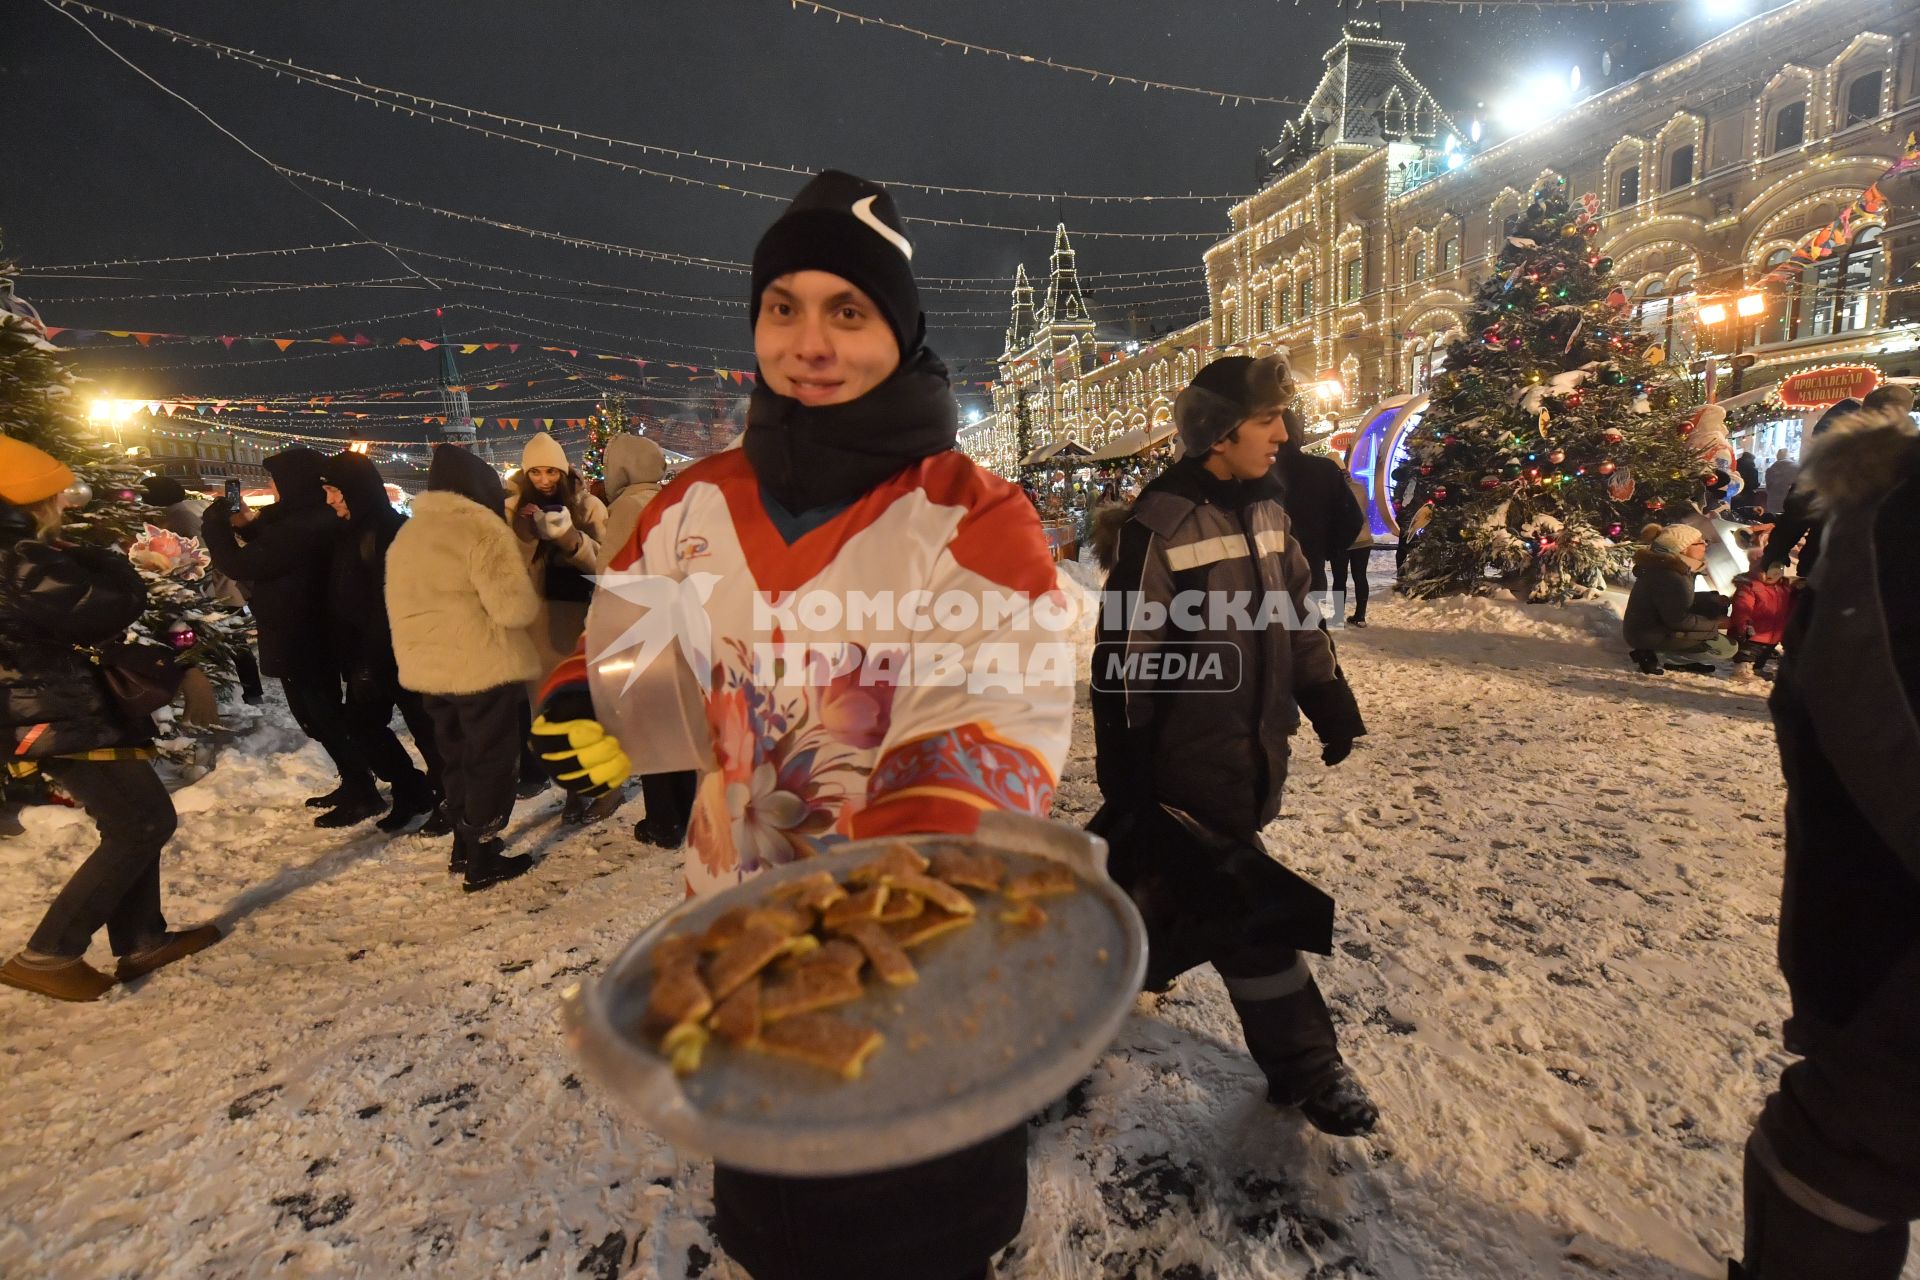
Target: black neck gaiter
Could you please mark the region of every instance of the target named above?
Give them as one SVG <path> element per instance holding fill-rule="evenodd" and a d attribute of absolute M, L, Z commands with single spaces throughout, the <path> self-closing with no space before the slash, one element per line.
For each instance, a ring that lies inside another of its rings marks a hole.
<path fill-rule="evenodd" d="M 955 447 L 959 416 L 944 364 L 924 346 L 867 395 L 843 404 L 811 407 L 766 388 L 763 375 L 752 392 L 742 447 L 763 489 L 790 512 L 798 513 L 851 501 L 917 461 Z"/>

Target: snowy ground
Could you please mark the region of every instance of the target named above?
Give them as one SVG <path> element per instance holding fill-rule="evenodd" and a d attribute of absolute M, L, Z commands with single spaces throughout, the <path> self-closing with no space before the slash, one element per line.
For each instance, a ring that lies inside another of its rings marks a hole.
<path fill-rule="evenodd" d="M 1353 1060 L 1386 1112 L 1371 1141 L 1328 1140 L 1266 1106 L 1218 981 L 1203 970 L 1139 1012 L 1088 1081 L 1036 1121 L 1028 1227 L 1001 1265 L 1002 1276 L 1236 1278 L 1667 1277 L 1720 1275 L 1738 1231 L 1739 1154 L 1750 1120 L 1783 1062 L 1776 1040 L 1785 1002 L 1774 962 L 1781 796 L 1762 700 L 1705 677 L 1631 674 L 1597 610 L 1531 611 L 1489 601 L 1416 606 L 1381 596 L 1370 628 L 1340 641 L 1373 733 L 1345 766 L 1328 772 L 1304 749 L 1271 844 L 1340 899 L 1339 951 L 1319 966 Z M 457 892 L 438 843 L 315 832 L 296 799 L 328 784 L 319 755 L 271 716 L 177 798 L 184 820 L 167 865 L 167 907 L 177 923 L 217 917 L 234 931 L 218 948 L 86 1007 L 0 990 L 0 1274 L 26 1276 L 736 1276 L 707 1236 L 709 1177 L 622 1121 L 577 1075 L 557 1032 L 558 993 L 676 899 L 672 856 L 631 841 L 630 819 L 562 836 L 553 794 L 520 807 L 516 842 L 542 856 L 533 875 L 480 896 Z M 0 842 L 0 943 L 16 946 L 89 838 L 77 814 L 34 810 L 26 837 Z M 1080 821 L 1096 806 L 1084 715 L 1059 814 Z"/>

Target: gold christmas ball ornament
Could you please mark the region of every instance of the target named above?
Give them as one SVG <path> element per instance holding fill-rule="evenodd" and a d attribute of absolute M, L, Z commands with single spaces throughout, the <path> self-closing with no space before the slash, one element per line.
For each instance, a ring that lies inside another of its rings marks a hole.
<path fill-rule="evenodd" d="M 1663 362 L 1666 354 L 1663 348 L 1656 344 L 1648 348 L 1644 354 L 1644 357 L 1650 365 L 1657 365 Z"/>
<path fill-rule="evenodd" d="M 1552 416 L 1547 409 L 1543 408 L 1539 412 L 1537 418 L 1537 425 L 1540 436 L 1544 438 L 1548 433 Z"/>

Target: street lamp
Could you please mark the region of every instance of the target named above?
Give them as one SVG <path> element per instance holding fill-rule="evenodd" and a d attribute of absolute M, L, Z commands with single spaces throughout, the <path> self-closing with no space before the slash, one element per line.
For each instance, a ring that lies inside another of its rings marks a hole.
<path fill-rule="evenodd" d="M 1757 291 L 1743 294 L 1732 300 L 1731 313 L 1727 301 L 1715 301 L 1701 304 L 1698 313 L 1699 322 L 1711 329 L 1726 323 L 1732 314 L 1737 320 L 1733 327 L 1732 380 L 1729 395 L 1740 394 L 1744 372 L 1754 361 L 1743 353 L 1748 329 L 1751 323 L 1766 313 L 1766 294 Z"/>

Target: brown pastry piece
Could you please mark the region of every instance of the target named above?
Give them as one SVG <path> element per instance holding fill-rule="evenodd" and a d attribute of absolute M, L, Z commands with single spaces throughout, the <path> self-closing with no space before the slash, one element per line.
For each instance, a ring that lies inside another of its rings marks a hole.
<path fill-rule="evenodd" d="M 972 900 L 959 890 L 944 881 L 920 873 L 890 874 L 881 882 L 897 893 L 916 894 L 951 914 L 962 915 L 974 914 L 975 908 Z"/>
<path fill-rule="evenodd" d="M 784 902 L 807 910 L 820 911 L 847 897 L 846 891 L 829 872 L 822 871 L 784 884 L 775 889 L 770 896 L 773 901 Z"/>
<path fill-rule="evenodd" d="M 813 910 L 794 905 L 780 904 L 758 908 L 750 911 L 745 920 L 746 926 L 765 925 L 788 937 L 798 935 L 810 930 L 814 922 Z"/>
<path fill-rule="evenodd" d="M 821 923 L 828 930 L 838 929 L 857 920 L 876 918 L 887 903 L 888 889 L 882 884 L 876 884 L 833 904 L 823 913 Z"/>
<path fill-rule="evenodd" d="M 1005 861 L 989 854 L 970 854 L 956 846 L 939 849 L 932 858 L 930 867 L 932 875 L 953 885 L 973 888 L 988 892 L 998 892 L 1006 873 Z"/>
<path fill-rule="evenodd" d="M 850 926 L 847 933 L 872 964 L 877 975 L 887 984 L 897 986 L 909 985 L 917 982 L 917 972 L 903 949 L 892 933 L 874 922 L 862 921 Z"/>
<path fill-rule="evenodd" d="M 924 908 L 925 900 L 917 894 L 895 891 L 888 885 L 888 898 L 875 919 L 883 923 L 910 919 L 918 916 Z"/>
<path fill-rule="evenodd" d="M 796 1015 L 765 1027 L 751 1047 L 766 1053 L 796 1059 L 822 1068 L 849 1080 L 860 1077 L 866 1059 L 881 1045 L 884 1037 L 871 1028 L 850 1023 L 830 1013 L 813 1012 Z"/>
<path fill-rule="evenodd" d="M 747 928 L 713 959 L 708 968 L 707 982 L 712 998 L 718 1000 L 724 999 L 773 960 L 789 950 L 790 939 L 764 924 Z"/>
<path fill-rule="evenodd" d="M 679 1024 L 704 1018 L 713 1008 L 712 996 L 699 974 L 697 959 L 691 955 L 685 957 L 656 972 L 649 996 L 647 1024 L 656 1034 Z"/>
<path fill-rule="evenodd" d="M 875 882 L 887 875 L 925 872 L 929 862 L 910 846 L 903 843 L 896 843 L 885 850 L 875 859 L 852 870 L 847 877 L 850 884 L 865 884 Z"/>
<path fill-rule="evenodd" d="M 974 916 L 950 913 L 937 906 L 929 905 L 919 917 L 883 926 L 902 947 L 911 948 L 940 935 L 973 923 Z"/>
<path fill-rule="evenodd" d="M 833 938 L 822 945 L 819 950 L 797 962 L 806 966 L 822 966 L 852 975 L 858 975 L 867 962 L 867 957 L 860 947 L 845 938 Z"/>
<path fill-rule="evenodd" d="M 672 1069 L 676 1075 L 688 1075 L 698 1068 L 706 1045 L 710 1038 L 706 1029 L 697 1023 L 687 1023 L 675 1027 L 666 1033 L 661 1042 L 661 1052 L 669 1058 Z"/>
<path fill-rule="evenodd" d="M 661 940 L 654 948 L 650 958 L 651 970 L 657 974 L 679 964 L 697 960 L 702 950 L 702 937 L 698 935 L 676 935 Z"/>
<path fill-rule="evenodd" d="M 1023 926 L 1037 926 L 1045 923 L 1048 918 L 1043 908 L 1031 900 L 1024 900 L 1011 907 L 1000 912 L 999 919 L 1004 923 Z"/>
<path fill-rule="evenodd" d="M 737 939 L 747 926 L 749 916 L 754 908 L 739 906 L 725 911 L 711 922 L 701 937 L 701 949 L 709 953 L 720 952 Z"/>
<path fill-rule="evenodd" d="M 708 1027 L 724 1041 L 735 1046 L 748 1044 L 758 1035 L 762 1025 L 761 1004 L 762 979 L 755 975 L 719 1004 L 707 1021 Z"/>
<path fill-rule="evenodd" d="M 1077 887 L 1076 877 L 1070 868 L 1060 863 L 1047 863 L 1043 867 L 1014 875 L 1006 884 L 1004 894 L 1008 899 L 1016 900 L 1074 892 Z"/>
<path fill-rule="evenodd" d="M 857 974 L 819 964 L 804 964 L 789 974 L 769 981 L 763 991 L 760 1010 L 764 1024 L 770 1024 L 786 1018 L 859 999 L 865 989 Z"/>

